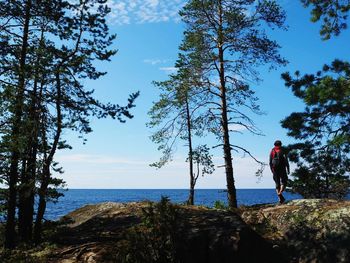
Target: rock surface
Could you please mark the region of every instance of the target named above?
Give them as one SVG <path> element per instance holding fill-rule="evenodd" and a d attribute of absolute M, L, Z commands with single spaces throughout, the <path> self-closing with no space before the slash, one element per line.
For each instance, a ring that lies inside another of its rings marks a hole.
<path fill-rule="evenodd" d="M 179 247 L 179 257 L 183 263 L 203 263 L 248 262 L 275 262 L 272 245 L 261 237 L 244 222 L 237 213 L 220 210 L 215 210 L 201 207 L 179 206 L 180 220 L 184 223 L 185 227 L 181 229 L 181 243 Z M 68 226 L 56 241 L 61 246 L 51 258 L 51 262 L 117 262 L 113 256 L 117 254 L 118 242 L 122 242 L 125 230 L 140 223 L 142 211 L 148 203 L 133 203 L 123 204 L 110 202 L 96 205 L 89 205 L 81 208 L 67 215 L 64 219 L 69 221 Z"/>
<path fill-rule="evenodd" d="M 178 231 L 181 241 L 177 251 L 181 263 L 211 263 L 240 262 L 245 263 L 256 262 L 267 263 L 271 262 L 306 263 L 341 263 L 350 262 L 350 201 L 320 200 L 294 200 L 282 205 L 267 204 L 240 208 L 235 212 L 192 206 L 178 206 L 179 218 L 182 226 Z M 140 226 L 143 210 L 149 206 L 147 202 L 125 204 L 108 202 L 100 204 L 85 206 L 65 216 L 62 220 L 67 222 L 65 227 L 60 231 L 55 241 L 57 247 L 47 262 L 63 263 L 86 262 L 119 262 L 116 258 L 119 249 L 125 240 L 125 233 L 136 226 Z"/>
<path fill-rule="evenodd" d="M 241 208 L 241 215 L 242 219 L 266 239 L 275 244 L 274 248 L 286 262 L 318 262 L 322 263 L 339 262 L 350 262 L 350 201 L 341 201 L 322 199 L 302 199 L 288 202 L 283 205 L 259 205 Z"/>

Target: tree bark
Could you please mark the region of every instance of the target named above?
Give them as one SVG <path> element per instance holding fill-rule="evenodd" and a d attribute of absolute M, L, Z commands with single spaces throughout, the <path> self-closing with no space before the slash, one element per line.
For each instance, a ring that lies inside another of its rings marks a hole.
<path fill-rule="evenodd" d="M 18 84 L 15 102 L 15 107 L 13 127 L 11 133 L 11 137 L 13 145 L 11 145 L 12 149 L 11 159 L 10 163 L 9 180 L 9 193 L 7 205 L 7 219 L 5 229 L 5 244 L 4 244 L 6 248 L 15 248 L 15 240 L 16 232 L 15 228 L 16 224 L 16 215 L 17 193 L 18 171 L 18 167 L 20 156 L 20 132 L 22 116 L 25 85 L 25 71 L 28 41 L 29 28 L 31 4 L 31 0 L 27 0 L 25 7 L 25 15 L 23 31 L 23 35 L 21 51 L 19 65 L 19 75 Z"/>
<path fill-rule="evenodd" d="M 189 164 L 190 184 L 190 188 L 189 195 L 187 203 L 190 205 L 194 205 L 194 193 L 195 181 L 193 169 L 193 151 L 192 142 L 191 123 L 191 119 L 189 105 L 188 99 L 186 94 L 185 104 L 186 102 L 186 109 L 187 127 L 188 137 L 189 157 Z"/>
<path fill-rule="evenodd" d="M 225 165 L 226 178 L 228 199 L 228 204 L 230 208 L 236 208 L 237 204 L 236 191 L 234 178 L 233 174 L 233 170 L 230 141 L 228 123 L 227 108 L 226 89 L 225 76 L 224 57 L 223 42 L 224 44 L 223 35 L 223 29 L 222 31 L 223 23 L 222 4 L 221 0 L 219 2 L 219 11 L 218 9 L 219 17 L 218 44 L 218 48 L 219 68 L 220 86 L 221 104 L 221 124 L 223 136 L 223 146 Z"/>
<path fill-rule="evenodd" d="M 44 162 L 42 176 L 41 184 L 38 192 L 39 196 L 39 200 L 36 219 L 34 229 L 34 239 L 35 243 L 40 243 L 41 239 L 42 227 L 42 221 L 45 213 L 47 201 L 46 202 L 47 195 L 47 191 L 50 181 L 51 176 L 50 167 L 52 163 L 54 154 L 56 152 L 59 141 L 61 135 L 62 127 L 61 99 L 61 91 L 60 68 L 56 71 L 56 92 L 57 90 L 56 99 L 57 125 L 57 129 L 54 138 L 51 149 Z M 45 134 L 45 131 L 42 132 Z"/>
<path fill-rule="evenodd" d="M 82 34 L 83 34 L 83 28 L 84 27 L 80 26 L 80 32 L 78 38 L 76 42 L 74 51 L 66 56 L 58 65 L 55 72 L 56 82 L 56 88 L 57 94 L 56 98 L 57 128 L 50 151 L 47 157 L 45 155 L 40 188 L 38 189 L 39 201 L 37 210 L 37 214 L 34 227 L 34 239 L 35 243 L 41 243 L 42 221 L 45 213 L 47 201 L 46 202 L 47 194 L 47 190 L 50 183 L 51 176 L 50 167 L 52 163 L 54 155 L 56 152 L 62 130 L 62 120 L 61 105 L 62 101 L 61 81 L 60 76 L 63 65 L 72 57 L 78 52 Z M 80 23 L 82 23 L 83 18 L 83 14 L 81 13 Z M 85 1 L 83 5 L 85 7 Z M 45 131 L 42 132 L 45 134 Z"/>
<path fill-rule="evenodd" d="M 28 232 L 28 222 L 26 222 L 26 216 L 28 212 L 27 202 L 26 201 L 28 197 L 29 178 L 28 177 L 27 171 L 28 161 L 26 157 L 23 157 L 21 163 L 22 161 L 21 173 L 19 181 L 18 198 L 18 235 L 21 242 L 27 242 L 29 233 Z"/>
<path fill-rule="evenodd" d="M 38 150 L 38 133 L 39 119 L 37 109 L 37 95 L 38 77 L 36 73 L 30 106 L 28 116 L 29 122 L 27 138 L 28 142 L 26 152 L 27 164 L 21 176 L 21 187 L 19 191 L 18 223 L 19 236 L 22 242 L 29 243 L 32 239 L 33 228 L 34 206 L 35 192 L 37 152 Z"/>
<path fill-rule="evenodd" d="M 28 243 L 32 240 L 33 232 L 34 205 L 35 195 L 35 185 L 37 174 L 37 156 L 39 144 L 39 133 L 40 121 L 39 110 L 42 99 L 42 94 L 43 84 L 42 82 L 38 91 L 39 81 L 39 67 L 41 67 L 41 59 L 40 52 L 42 51 L 44 38 L 44 30 L 42 30 L 38 48 L 39 52 L 36 59 L 33 90 L 31 94 L 31 100 L 28 113 L 29 124 L 27 137 L 28 143 L 26 152 L 28 156 L 27 167 L 23 176 L 25 177 L 23 193 L 19 195 L 20 205 L 18 210 L 19 220 L 18 219 L 19 227 L 18 225 L 20 239 L 24 242 Z M 40 81 L 44 80 L 43 75 Z"/>

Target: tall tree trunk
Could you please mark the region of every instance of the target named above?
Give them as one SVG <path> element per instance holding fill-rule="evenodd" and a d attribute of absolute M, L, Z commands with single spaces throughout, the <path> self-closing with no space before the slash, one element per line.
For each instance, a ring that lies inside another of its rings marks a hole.
<path fill-rule="evenodd" d="M 331 186 L 330 188 L 329 177 L 327 174 L 325 177 L 325 185 L 326 185 L 325 189 L 326 189 L 324 198 L 329 198 L 330 194 Z"/>
<path fill-rule="evenodd" d="M 9 179 L 8 177 L 9 185 L 9 193 L 7 205 L 7 219 L 5 229 L 5 248 L 11 248 L 15 247 L 15 240 L 16 232 L 15 228 L 16 224 L 16 206 L 17 192 L 18 170 L 18 165 L 20 157 L 20 132 L 22 116 L 23 105 L 25 85 L 25 71 L 28 41 L 29 26 L 31 5 L 31 0 L 27 0 L 25 7 L 25 15 L 23 31 L 23 35 L 21 51 L 19 63 L 19 77 L 17 90 L 16 95 L 15 104 L 14 119 L 13 126 L 11 134 L 12 146 L 12 151 L 10 164 Z"/>
<path fill-rule="evenodd" d="M 39 196 L 39 201 L 38 205 L 36 218 L 34 228 L 34 242 L 37 244 L 41 242 L 42 238 L 41 239 L 42 229 L 42 221 L 45 213 L 47 201 L 46 202 L 47 194 L 47 189 L 49 184 L 51 172 L 50 171 L 50 164 L 46 161 L 43 168 L 42 175 L 42 181 L 38 192 Z"/>
<path fill-rule="evenodd" d="M 223 146 L 225 165 L 226 179 L 227 185 L 228 203 L 230 208 L 236 208 L 237 204 L 236 191 L 234 178 L 233 173 L 232 157 L 231 152 L 231 148 L 229 134 L 228 122 L 227 109 L 226 88 L 224 60 L 223 39 L 223 34 L 222 27 L 223 23 L 222 4 L 221 0 L 219 2 L 219 21 L 218 42 L 219 68 L 220 85 L 221 105 L 221 124 L 223 136 Z"/>
<path fill-rule="evenodd" d="M 26 219 L 27 207 L 26 201 L 28 193 L 29 181 L 27 170 L 28 163 L 27 156 L 23 156 L 22 160 L 20 161 L 22 162 L 21 173 L 19 180 L 18 195 L 18 235 L 21 242 L 27 242 L 27 224 Z"/>
<path fill-rule="evenodd" d="M 36 170 L 36 166 L 38 146 L 38 125 L 37 99 L 37 95 L 38 77 L 36 73 L 32 95 L 31 102 L 28 115 L 29 123 L 27 138 L 28 142 L 26 152 L 27 164 L 21 177 L 21 183 L 19 193 L 18 221 L 19 236 L 22 242 L 30 242 L 32 238 L 33 227 L 34 205 L 35 192 Z"/>
<path fill-rule="evenodd" d="M 41 242 L 42 224 L 42 222 L 46 208 L 46 190 L 48 186 L 48 179 L 46 179 L 48 173 L 49 175 L 50 173 L 50 166 L 47 165 L 48 155 L 47 153 L 48 145 L 45 127 L 45 125 L 42 125 L 42 133 L 41 131 L 43 150 L 43 158 L 44 162 L 42 170 L 39 178 L 40 184 L 40 186 L 38 190 L 38 195 L 39 199 L 35 222 L 34 227 L 34 242 L 37 244 Z M 45 117 L 43 115 L 43 119 L 42 122 L 45 123 L 46 121 Z"/>
<path fill-rule="evenodd" d="M 189 195 L 187 203 L 190 205 L 194 205 L 194 193 L 195 181 L 193 169 L 193 153 L 192 142 L 191 123 L 191 119 L 189 105 L 188 98 L 186 94 L 185 104 L 186 102 L 186 109 L 187 127 L 188 137 L 189 157 L 189 163 L 190 183 L 190 188 Z"/>
<path fill-rule="evenodd" d="M 35 65 L 35 69 L 33 90 L 31 94 L 31 100 L 28 115 L 29 122 L 28 142 L 27 146 L 28 150 L 26 151 L 28 156 L 27 168 L 24 175 L 25 179 L 23 190 L 23 193 L 19 195 L 20 205 L 18 210 L 19 220 L 19 236 L 22 241 L 28 243 L 32 240 L 33 228 L 34 207 L 37 161 L 37 155 L 39 144 L 39 128 L 40 124 L 38 103 L 42 100 L 42 92 L 43 86 L 42 82 L 38 93 L 39 77 L 39 68 L 41 65 L 41 59 L 40 52 L 42 51 L 44 38 L 44 30 L 42 30 Z"/>
<path fill-rule="evenodd" d="M 42 174 L 41 179 L 41 184 L 39 190 L 38 189 L 39 200 L 34 228 L 34 239 L 35 243 L 39 243 L 41 241 L 42 225 L 42 221 L 45 213 L 47 201 L 46 202 L 47 194 L 47 190 L 50 183 L 51 176 L 50 167 L 52 163 L 54 155 L 57 149 L 62 130 L 62 123 L 61 102 L 62 96 L 61 91 L 61 87 L 60 72 L 64 63 L 65 63 L 78 52 L 83 31 L 83 27 L 80 25 L 80 32 L 78 37 L 76 41 L 75 48 L 73 52 L 65 57 L 58 65 L 55 73 L 56 79 L 56 88 L 57 94 L 56 101 L 57 123 L 57 128 L 52 145 L 50 152 L 47 157 L 44 158 L 44 162 Z M 79 22 L 82 23 L 82 16 Z M 85 3 L 84 1 L 83 7 L 85 7 Z M 45 134 L 45 131 L 42 132 Z M 48 147 L 44 147 L 45 149 Z"/>
<path fill-rule="evenodd" d="M 50 167 L 52 163 L 55 152 L 56 152 L 59 141 L 61 135 L 62 127 L 61 100 L 61 90 L 60 71 L 60 67 L 56 73 L 56 85 L 57 89 L 56 100 L 57 124 L 57 128 L 51 148 L 49 154 L 44 158 L 44 162 L 42 176 L 41 184 L 38 192 L 39 196 L 39 200 L 36 219 L 34 229 L 34 240 L 37 244 L 41 241 L 42 225 L 42 221 L 45 213 L 47 201 L 46 202 L 47 194 L 47 190 L 50 183 L 51 176 Z M 45 130 L 43 130 L 43 134 L 46 134 Z M 44 141 L 46 141 L 46 136 L 44 136 Z M 46 153 L 46 146 L 44 150 Z"/>

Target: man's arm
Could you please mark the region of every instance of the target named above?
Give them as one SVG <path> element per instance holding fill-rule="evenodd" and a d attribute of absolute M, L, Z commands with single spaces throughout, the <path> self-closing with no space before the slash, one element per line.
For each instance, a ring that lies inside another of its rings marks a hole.
<path fill-rule="evenodd" d="M 288 158 L 288 157 L 285 153 L 285 162 L 287 163 L 285 163 L 287 170 L 287 174 L 290 174 L 290 168 Z"/>
<path fill-rule="evenodd" d="M 272 163 L 272 157 L 273 159 L 272 155 L 273 151 L 272 149 L 269 156 L 269 164 L 271 172 L 274 173 Z"/>

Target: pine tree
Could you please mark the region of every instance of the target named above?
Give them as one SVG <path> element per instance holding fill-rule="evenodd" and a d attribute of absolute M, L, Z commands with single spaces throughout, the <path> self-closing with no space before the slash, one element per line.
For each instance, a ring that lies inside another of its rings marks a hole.
<path fill-rule="evenodd" d="M 279 45 L 267 37 L 263 24 L 269 27 L 283 28 L 285 15 L 278 4 L 274 1 L 255 1 L 217 0 L 213 1 L 205 0 L 192 0 L 179 12 L 187 27 L 182 51 L 192 53 L 193 70 L 200 73 L 198 86 L 202 87 L 202 90 L 206 90 L 207 106 L 207 118 L 210 125 L 209 130 L 216 135 L 223 148 L 229 207 L 237 207 L 235 183 L 233 175 L 232 150 L 239 150 L 253 156 L 248 150 L 236 144 L 231 143 L 230 132 L 230 125 L 237 125 L 242 126 L 249 131 L 256 134 L 260 133 L 249 116 L 250 111 L 259 115 L 261 112 L 256 102 L 257 100 L 252 89 L 249 84 L 259 82 L 259 76 L 256 67 L 267 64 L 273 67 L 287 63 L 278 53 Z"/>
<path fill-rule="evenodd" d="M 150 165 L 159 168 L 160 168 L 170 161 L 175 150 L 176 143 L 180 139 L 187 143 L 188 151 L 188 156 L 187 161 L 189 165 L 190 190 L 187 204 L 194 205 L 194 189 L 198 177 L 194 170 L 195 161 L 202 166 L 205 163 L 198 158 L 204 156 L 197 153 L 197 160 L 194 159 L 195 149 L 194 151 L 193 140 L 194 136 L 202 136 L 202 129 L 204 117 L 200 112 L 201 108 L 205 105 L 201 96 L 201 90 L 196 85 L 196 74 L 192 70 L 189 58 L 180 53 L 179 58 L 176 65 L 177 73 L 170 75 L 168 80 L 159 82 L 154 82 L 155 86 L 159 88 L 161 92 L 159 101 L 155 102 L 149 113 L 151 119 L 146 125 L 151 128 L 159 128 L 151 135 L 151 140 L 159 145 L 158 150 L 162 150 L 162 158 L 157 162 Z M 210 155 L 206 151 L 207 162 L 211 161 Z"/>
<path fill-rule="evenodd" d="M 349 192 L 350 186 L 349 172 L 350 170 L 350 160 L 337 149 L 333 147 L 329 147 L 318 151 L 312 144 L 307 145 L 299 144 L 298 147 L 294 147 L 290 155 L 293 156 L 291 160 L 297 163 L 297 167 L 292 174 L 293 180 L 290 180 L 289 185 L 292 192 L 300 194 L 305 198 L 329 198 L 342 199 L 346 197 Z"/>
<path fill-rule="evenodd" d="M 193 163 L 191 180 L 190 181 L 190 192 L 187 203 L 191 205 L 195 204 L 194 203 L 194 189 L 198 179 L 200 175 L 204 176 L 207 174 L 211 174 L 215 171 L 215 167 L 212 160 L 212 155 L 210 154 L 210 150 L 207 145 L 198 145 L 197 147 L 193 149 L 191 156 L 191 160 Z M 186 158 L 188 159 L 186 161 L 190 162 L 190 158 Z"/>
<path fill-rule="evenodd" d="M 336 59 L 331 65 L 324 65 L 323 70 L 313 74 L 307 74 L 301 77 L 298 71 L 293 79 L 288 72 L 282 75 L 285 81 L 287 87 L 291 87 L 294 95 L 303 100 L 306 106 L 304 111 L 292 113 L 282 121 L 282 127 L 288 129 L 288 135 L 298 140 L 300 142 L 289 146 L 295 156 L 294 161 L 298 166 L 296 171 L 292 174 L 294 179 L 291 183 L 292 191 L 300 193 L 306 197 L 314 196 L 317 197 L 345 197 L 349 187 L 349 182 L 350 168 L 349 164 L 350 142 L 350 88 L 349 84 L 350 78 L 350 64 Z"/>
<path fill-rule="evenodd" d="M 348 13 L 350 9 L 350 0 L 339 0 L 335 1 L 323 0 L 301 0 L 305 8 L 306 7 L 312 6 L 311 15 L 311 22 L 319 22 L 322 18 L 322 23 L 321 27 L 320 34 L 323 40 L 327 40 L 331 38 L 332 35 L 337 36 L 344 30 L 347 28 L 347 23 Z"/>
<path fill-rule="evenodd" d="M 328 197 L 345 198 L 349 188 L 349 169 L 350 135 L 349 131 L 350 91 L 349 81 L 350 73 L 350 63 L 336 59 L 329 65 L 324 65 L 323 69 L 314 74 L 306 74 L 302 77 L 298 70 L 293 78 L 290 73 L 281 74 L 286 86 L 291 88 L 295 96 L 301 99 L 306 105 L 305 110 L 301 112 L 294 112 L 282 121 L 282 126 L 288 130 L 288 135 L 298 140 L 300 142 L 289 146 L 292 154 L 291 160 L 297 163 L 297 168 L 293 174 L 293 178 L 290 182 L 291 190 L 307 197 Z M 301 0 L 305 7 L 312 6 L 311 21 L 316 22 L 322 19 L 320 34 L 323 40 L 327 40 L 334 36 L 338 36 L 347 26 L 346 20 L 350 9 L 350 2 L 346 0 L 337 1 L 311 0 Z"/>
<path fill-rule="evenodd" d="M 129 111 L 138 93 L 132 94 L 127 105 L 123 107 L 109 103 L 105 104 L 98 101 L 93 97 L 93 91 L 86 90 L 82 84 L 83 79 L 97 79 L 105 74 L 94 67 L 94 60 L 107 61 L 117 52 L 109 48 L 116 35 L 110 35 L 105 17 L 110 10 L 104 0 L 84 0 L 72 2 L 59 0 L 55 1 L 28 0 L 24 1 L 2 1 L 0 6 L 1 22 L 0 36 L 1 54 L 1 75 L 0 98 L 8 107 L 1 119 L 7 129 L 1 129 L 1 146 L 8 168 L 4 177 L 9 186 L 8 192 L 5 246 L 10 248 L 15 246 L 16 209 L 18 205 L 18 228 L 21 241 L 30 242 L 32 238 L 35 193 L 39 192 L 39 203 L 35 227 L 35 237 L 38 242 L 41 232 L 41 224 L 45 210 L 47 199 L 61 195 L 49 186 L 60 186 L 62 182 L 52 177 L 51 170 L 61 171 L 54 160 L 54 155 L 59 148 L 69 147 L 62 138 L 62 130 L 71 129 L 83 134 L 90 132 L 89 117 L 94 116 L 100 118 L 109 116 L 123 122 L 123 117 L 131 118 Z"/>

